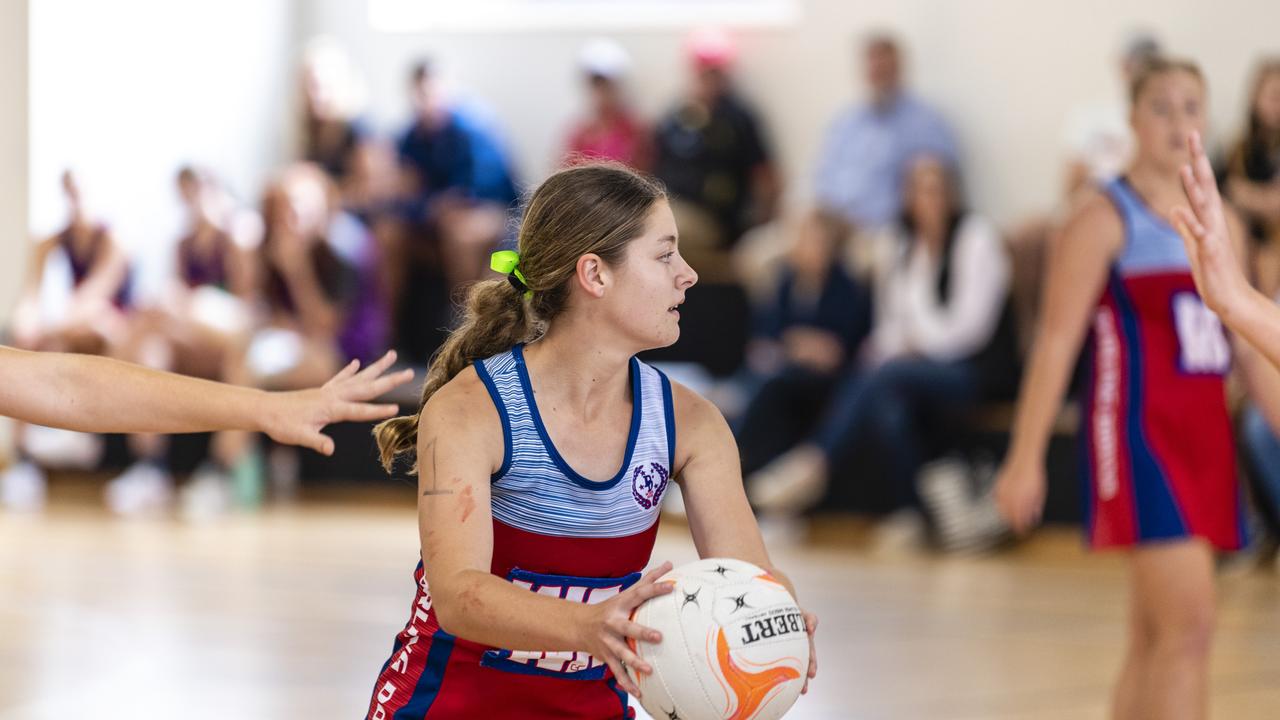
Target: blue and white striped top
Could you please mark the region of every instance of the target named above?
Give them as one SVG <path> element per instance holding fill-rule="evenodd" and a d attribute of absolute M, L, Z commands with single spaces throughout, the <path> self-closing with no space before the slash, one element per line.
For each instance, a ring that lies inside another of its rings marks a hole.
<path fill-rule="evenodd" d="M 633 357 L 630 362 L 630 378 L 633 396 L 633 411 L 624 461 L 615 476 L 606 481 L 591 481 L 573 470 L 555 448 L 540 417 L 532 390 L 521 344 L 510 350 L 473 364 L 490 393 L 503 423 L 504 455 L 502 466 L 492 477 L 491 506 L 493 519 L 515 528 L 544 535 L 591 538 L 610 538 L 634 535 L 649 529 L 658 518 L 660 505 L 674 465 L 675 434 L 671 384 L 663 373 Z"/>

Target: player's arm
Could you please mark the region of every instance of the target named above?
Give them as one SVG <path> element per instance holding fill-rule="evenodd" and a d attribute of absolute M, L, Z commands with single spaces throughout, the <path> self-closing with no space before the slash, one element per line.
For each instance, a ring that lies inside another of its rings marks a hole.
<path fill-rule="evenodd" d="M 1230 329 L 1244 338 L 1274 365 L 1280 365 L 1280 307 L 1250 285 L 1243 271 L 1237 244 L 1232 238 L 1225 209 L 1198 132 L 1189 137 L 1192 160 L 1182 171 L 1182 181 L 1189 205 L 1173 209 L 1173 220 L 1186 246 L 1197 288 L 1204 301 Z"/>
<path fill-rule="evenodd" d="M 620 684 L 631 694 L 639 693 L 621 666 L 623 662 L 647 673 L 652 669 L 629 650 L 626 637 L 658 642 L 660 634 L 629 621 L 631 610 L 649 598 L 671 591 L 669 585 L 654 582 L 671 567 L 665 563 L 627 590 L 599 604 L 588 605 L 530 592 L 490 573 L 493 548 L 490 477 L 502 464 L 504 435 L 496 409 L 475 371 L 469 367 L 431 397 L 422 413 L 418 430 L 417 457 L 419 482 L 418 515 L 424 570 L 437 616 L 444 631 L 480 644 L 525 651 L 586 651 L 608 664 Z"/>
<path fill-rule="evenodd" d="M 1019 395 L 1010 448 L 998 478 L 995 493 L 1001 513 L 1019 533 L 1027 530 L 1038 522 L 1043 507 L 1045 492 L 1044 455 L 1054 419 L 1059 409 L 1096 304 L 1108 276 L 1109 267 L 1123 244 L 1123 225 L 1107 197 L 1097 194 L 1085 201 L 1052 243 L 1040 323 Z"/>
<path fill-rule="evenodd" d="M 0 414 L 38 424 L 89 432 L 148 432 L 177 433 L 235 429 L 265 432 L 279 442 L 306 446 L 328 455 L 333 452 L 333 441 L 319 431 L 328 424 L 344 420 L 363 421 L 379 419 L 393 415 L 397 406 L 367 402 L 412 379 L 411 369 L 384 376 L 396 357 L 392 352 L 361 372 L 354 361 L 321 388 L 289 392 L 268 392 L 163 372 L 103 357 L 74 354 L 30 352 L 0 346 Z"/>
<path fill-rule="evenodd" d="M 1259 353 L 1257 349 L 1239 334 L 1231 333 L 1232 352 L 1237 370 L 1250 398 L 1262 413 L 1271 428 L 1280 428 L 1280 370 Z M 1223 206 L 1224 216 L 1235 258 L 1241 263 L 1241 272 L 1246 272 L 1244 260 L 1248 255 L 1245 245 L 1246 229 L 1238 214 L 1229 206 Z"/>
<path fill-rule="evenodd" d="M 743 560 L 761 567 L 785 585 L 794 597 L 796 593 L 791 580 L 772 563 L 746 496 L 741 473 L 741 462 L 735 439 L 720 411 L 709 401 L 680 384 L 673 382 L 672 389 L 677 436 L 674 475 L 681 487 L 693 539 L 700 557 L 725 557 Z M 808 678 L 815 677 L 817 668 L 816 653 L 812 644 L 817 625 L 817 616 L 805 610 L 804 614 L 811 645 Z"/>

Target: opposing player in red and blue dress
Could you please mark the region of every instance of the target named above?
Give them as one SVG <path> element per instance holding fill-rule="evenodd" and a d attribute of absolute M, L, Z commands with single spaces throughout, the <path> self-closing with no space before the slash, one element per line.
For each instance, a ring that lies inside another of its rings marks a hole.
<path fill-rule="evenodd" d="M 385 422 L 377 433 L 385 464 L 416 449 L 422 562 L 415 573 L 417 591 L 406 623 L 375 683 L 367 717 L 379 720 L 414 718 L 632 718 L 626 693 L 639 694 L 622 668 L 651 671 L 629 648 L 629 639 L 660 640 L 657 632 L 629 621 L 632 609 L 671 588 L 655 580 L 670 568 L 669 562 L 640 577 L 651 556 L 663 494 L 679 481 L 695 545 L 701 557 L 731 557 L 751 562 L 791 587 L 769 558 L 743 491 L 738 454 L 728 426 L 712 404 L 634 357 L 640 351 L 672 344 L 679 337 L 679 306 L 698 276 L 679 254 L 677 229 L 662 187 L 622 166 L 586 165 L 560 171 L 544 182 L 530 199 L 519 236 L 519 253 L 495 254 L 494 263 L 509 277 L 477 283 L 470 292 L 465 322 L 451 335 L 428 372 L 420 415 Z M 811 643 L 817 618 L 805 613 Z"/>
<path fill-rule="evenodd" d="M 1208 711 L 1208 666 L 1215 615 L 1213 553 L 1240 548 L 1243 538 L 1233 436 L 1224 393 L 1224 380 L 1234 361 L 1252 385 L 1275 382 L 1275 374 L 1245 342 L 1231 340 L 1198 293 L 1184 242 L 1172 225 L 1171 210 L 1187 203 L 1179 172 L 1192 158 L 1193 140 L 1205 125 L 1206 87 L 1199 69 L 1189 62 L 1155 59 L 1135 77 L 1131 90 L 1131 122 L 1137 141 L 1136 154 L 1126 173 L 1083 202 L 1055 242 L 1039 331 L 1020 398 L 1010 450 L 997 481 L 997 502 L 1015 529 L 1025 531 L 1038 522 L 1045 496 L 1044 454 L 1050 430 L 1086 333 L 1088 380 L 1083 389 L 1080 442 L 1087 540 L 1094 549 L 1127 549 L 1133 584 L 1128 652 L 1113 697 L 1114 718 L 1204 718 Z M 1223 225 L 1236 240 L 1243 237 L 1238 220 L 1223 214 Z"/>

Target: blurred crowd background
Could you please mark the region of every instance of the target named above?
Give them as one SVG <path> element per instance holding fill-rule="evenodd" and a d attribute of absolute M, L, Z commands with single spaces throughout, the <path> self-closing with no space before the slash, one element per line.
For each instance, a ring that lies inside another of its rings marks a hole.
<path fill-rule="evenodd" d="M 514 245 L 522 195 L 559 166 L 598 159 L 623 163 L 654 175 L 669 189 L 683 252 L 702 278 L 682 309 L 682 340 L 647 357 L 716 401 L 736 429 L 750 498 L 760 512 L 789 517 L 828 509 L 886 514 L 946 549 L 988 548 L 1006 536 L 985 492 L 1006 438 L 1023 355 L 1033 334 L 1046 242 L 1080 190 L 1122 172 L 1130 146 L 1126 84 L 1149 58 L 1164 54 L 1196 60 L 1208 78 L 1213 153 L 1227 194 L 1249 219 L 1255 281 L 1273 295 L 1280 284 L 1280 7 L 1261 2 L 1185 3 L 851 2 L 800 0 L 683 3 L 294 1 L 195 4 L 43 0 L 11 13 L 26 24 L 26 101 L 5 123 L 25 131 L 29 151 L 12 194 L 24 202 L 23 231 L 2 243 L 5 339 L 17 347 L 105 354 L 194 375 L 275 389 L 317 385 L 352 358 L 367 361 L 394 347 L 405 365 L 424 367 L 456 317 L 458 291 L 487 273 L 489 252 Z M 325 463 L 238 432 L 203 439 L 95 438 L 18 426 L 11 429 L 0 499 L 11 511 L 41 508 L 51 472 L 67 465 L 106 472 L 106 506 L 124 515 L 179 511 L 196 518 L 294 496 L 307 481 L 380 482 L 366 427 L 340 438 L 339 459 Z M 1279 443 L 1260 415 L 1241 407 L 1241 451 L 1250 459 L 1256 524 L 1277 538 Z M 1075 520 L 1072 407 L 1067 406 L 1051 453 L 1050 520 Z"/>

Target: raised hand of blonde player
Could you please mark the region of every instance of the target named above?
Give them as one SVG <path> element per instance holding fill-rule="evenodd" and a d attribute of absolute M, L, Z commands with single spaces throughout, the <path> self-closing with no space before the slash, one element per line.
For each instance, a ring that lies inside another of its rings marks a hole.
<path fill-rule="evenodd" d="M 1183 239 L 1197 289 L 1206 305 L 1226 319 L 1245 302 L 1253 290 L 1243 272 L 1211 166 L 1198 133 L 1194 132 L 1188 137 L 1192 161 L 1181 169 L 1181 180 L 1189 205 L 1175 207 L 1172 211 L 1173 224 Z"/>
<path fill-rule="evenodd" d="M 657 580 L 672 569 L 671 562 L 665 562 L 646 574 L 627 590 L 601 603 L 585 606 L 587 621 L 581 625 L 579 646 L 608 665 L 620 686 L 633 696 L 640 697 L 640 691 L 624 670 L 627 666 L 639 673 L 652 673 L 652 667 L 637 656 L 628 640 L 643 640 L 649 643 L 656 643 L 662 640 L 660 631 L 639 625 L 631 620 L 632 612 L 647 600 L 672 592 L 672 583 L 661 583 Z"/>

